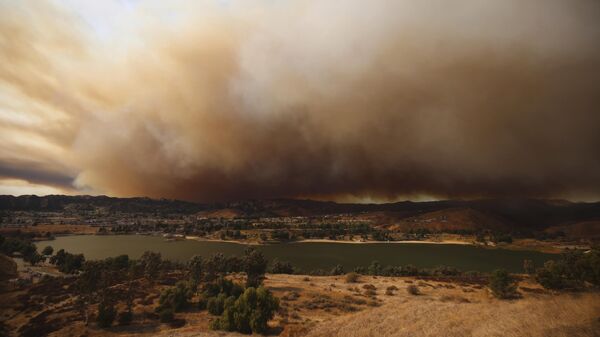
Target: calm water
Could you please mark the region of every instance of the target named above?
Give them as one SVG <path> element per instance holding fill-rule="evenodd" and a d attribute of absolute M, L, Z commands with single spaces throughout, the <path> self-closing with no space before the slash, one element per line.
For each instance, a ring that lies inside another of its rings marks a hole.
<path fill-rule="evenodd" d="M 381 265 L 404 265 L 411 264 L 418 267 L 427 268 L 443 265 L 456 267 L 462 270 L 490 271 L 497 268 L 503 268 L 513 272 L 522 272 L 523 259 L 532 259 L 536 266 L 541 266 L 545 261 L 555 258 L 556 255 L 530 251 L 516 251 L 500 249 L 487 249 L 466 245 L 458 245 L 379 243 L 366 244 L 322 243 L 289 243 L 272 245 L 257 246 L 270 260 L 276 257 L 280 260 L 290 262 L 295 266 L 307 271 L 319 268 L 328 269 L 338 264 L 343 265 L 347 271 L 359 266 L 367 266 L 374 260 L 378 260 Z M 185 261 L 194 255 L 208 256 L 219 251 L 227 256 L 242 254 L 246 245 L 234 243 L 197 241 L 192 240 L 166 241 L 163 237 L 135 235 L 111 235 L 107 236 L 81 235 L 57 237 L 54 241 L 43 241 L 36 243 L 41 250 L 48 244 L 56 250 L 63 249 L 72 253 L 83 253 L 87 259 L 100 259 L 125 253 L 132 258 L 139 258 L 146 250 L 160 252 L 165 259 Z"/>

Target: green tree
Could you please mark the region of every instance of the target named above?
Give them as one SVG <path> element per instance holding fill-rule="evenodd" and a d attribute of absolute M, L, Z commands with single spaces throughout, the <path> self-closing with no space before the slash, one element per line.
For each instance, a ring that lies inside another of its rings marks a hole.
<path fill-rule="evenodd" d="M 221 293 L 215 297 L 210 297 L 207 303 L 207 309 L 210 314 L 217 316 L 221 315 L 224 311 L 225 301 L 228 297 L 225 293 Z"/>
<path fill-rule="evenodd" d="M 331 270 L 330 274 L 333 275 L 343 275 L 345 273 L 344 268 L 342 265 L 338 264 Z"/>
<path fill-rule="evenodd" d="M 274 274 L 294 274 L 294 269 L 291 263 L 289 262 L 284 262 L 280 261 L 276 258 L 272 260 L 270 268 L 270 272 Z"/>
<path fill-rule="evenodd" d="M 124 326 L 131 324 L 131 323 L 133 319 L 133 314 L 131 310 L 126 310 L 128 311 L 120 312 L 118 315 L 118 319 L 119 325 Z"/>
<path fill-rule="evenodd" d="M 180 281 L 174 287 L 164 290 L 161 294 L 159 300 L 159 307 L 156 309 L 160 312 L 163 308 L 172 308 L 174 312 L 178 312 L 184 309 L 189 305 L 189 301 L 192 295 L 192 292 L 188 283 L 184 281 Z"/>
<path fill-rule="evenodd" d="M 593 249 L 587 252 L 577 251 L 568 251 L 562 255 L 558 260 L 547 261 L 544 266 L 536 271 L 536 279 L 544 288 L 557 290 L 562 289 L 576 289 L 584 287 L 586 282 L 596 286 L 600 285 L 600 251 L 597 249 Z"/>
<path fill-rule="evenodd" d="M 172 322 L 174 319 L 174 310 L 171 308 L 167 308 L 169 307 L 165 308 L 162 308 L 159 312 L 159 318 L 161 322 L 166 323 Z"/>
<path fill-rule="evenodd" d="M 220 318 L 214 321 L 212 327 L 217 329 L 247 333 L 256 333 L 263 334 L 267 332 L 268 328 L 268 322 L 274 315 L 279 306 L 279 301 L 266 289 L 262 287 L 256 289 L 250 286 L 238 299 L 234 301 L 230 298 L 225 301 L 225 308 Z"/>
<path fill-rule="evenodd" d="M 139 261 L 140 265 L 142 266 L 144 271 L 144 275 L 147 279 L 152 281 L 158 277 L 162 264 L 162 258 L 160 253 L 152 252 L 148 251 L 144 252 Z"/>
<path fill-rule="evenodd" d="M 107 297 L 105 297 L 98 306 L 98 311 L 97 322 L 99 327 L 104 328 L 110 327 L 116 316 L 116 312 L 114 304 L 112 300 Z"/>
<path fill-rule="evenodd" d="M 29 263 L 33 266 L 40 262 L 44 260 L 44 259 L 41 255 L 36 252 L 38 251 L 34 251 L 22 257 L 24 261 Z"/>
<path fill-rule="evenodd" d="M 368 268 L 368 274 L 371 275 L 380 275 L 382 270 L 382 268 L 379 262 L 377 261 L 373 261 Z"/>
<path fill-rule="evenodd" d="M 247 275 L 246 287 L 257 287 L 261 285 L 266 271 L 268 262 L 267 261 L 262 253 L 254 248 L 246 248 L 244 258 L 244 270 Z"/>
<path fill-rule="evenodd" d="M 190 277 L 193 283 L 196 285 L 200 283 L 202 279 L 203 273 L 203 265 L 204 261 L 202 257 L 198 255 L 194 255 L 190 260 L 188 264 L 189 265 Z"/>
<path fill-rule="evenodd" d="M 530 275 L 534 273 L 535 271 L 535 266 L 532 260 L 528 259 L 525 259 L 523 262 L 523 268 L 525 272 L 525 273 Z"/>
<path fill-rule="evenodd" d="M 489 279 L 489 287 L 494 295 L 495 297 L 503 299 L 515 297 L 517 295 L 516 290 L 517 287 L 516 282 L 512 276 L 505 270 L 500 269 L 492 272 Z"/>
<path fill-rule="evenodd" d="M 203 266 L 204 278 L 206 282 L 212 282 L 218 278 L 224 275 L 227 269 L 227 260 L 224 255 L 220 253 L 217 253 L 212 255 L 208 258 L 203 261 Z"/>
<path fill-rule="evenodd" d="M 42 254 L 42 255 L 47 256 L 51 256 L 53 254 L 54 250 L 52 246 L 47 246 L 43 249 Z"/>

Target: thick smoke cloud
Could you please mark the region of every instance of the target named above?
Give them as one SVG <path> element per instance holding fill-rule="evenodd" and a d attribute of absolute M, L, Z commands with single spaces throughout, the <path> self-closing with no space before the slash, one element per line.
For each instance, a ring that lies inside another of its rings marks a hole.
<path fill-rule="evenodd" d="M 40 166 L 62 175 L 48 174 L 48 185 L 72 176 L 74 187 L 120 196 L 143 195 L 204 201 L 276 197 L 360 198 L 389 199 L 427 195 L 441 198 L 522 196 L 597 199 L 600 195 L 600 42 L 600 3 L 594 0 L 416 1 L 349 1 L 263 1 L 172 3 L 142 3 L 98 24 L 56 4 L 38 2 L 2 3 L 0 14 L 0 163 L 35 162 L 35 180 L 40 183 Z"/>

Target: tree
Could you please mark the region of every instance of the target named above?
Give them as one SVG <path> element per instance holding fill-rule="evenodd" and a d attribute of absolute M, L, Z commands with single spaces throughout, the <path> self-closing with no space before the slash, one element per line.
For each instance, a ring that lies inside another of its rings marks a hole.
<path fill-rule="evenodd" d="M 212 323 L 212 328 L 230 331 L 238 331 L 244 333 L 256 333 L 263 334 L 267 332 L 268 328 L 268 321 L 273 317 L 275 312 L 279 307 L 279 301 L 267 289 L 260 287 L 256 289 L 250 286 L 235 302 L 231 297 L 226 300 L 224 304 L 225 308 L 220 318 Z"/>
<path fill-rule="evenodd" d="M 194 255 L 190 260 L 188 264 L 189 266 L 190 273 L 190 277 L 192 281 L 195 285 L 199 284 L 202 279 L 203 271 L 203 265 L 204 261 L 202 257 L 198 255 Z"/>
<path fill-rule="evenodd" d="M 575 289 L 584 287 L 586 282 L 596 286 L 600 285 L 600 250 L 593 249 L 587 252 L 575 251 L 568 251 L 561 256 L 558 260 L 547 261 L 544 266 L 536 271 L 536 279 L 544 288 L 557 290 L 562 289 Z"/>
<path fill-rule="evenodd" d="M 139 261 L 139 262 L 143 268 L 145 277 L 149 280 L 154 280 L 158 275 L 160 271 L 162 263 L 162 258 L 160 253 L 152 252 L 148 251 L 144 252 Z"/>
<path fill-rule="evenodd" d="M 104 328 L 110 327 L 116 316 L 116 312 L 113 301 L 106 296 L 100 303 L 98 307 L 98 311 L 97 322 L 99 327 Z"/>
<path fill-rule="evenodd" d="M 489 281 L 489 287 L 494 295 L 495 297 L 503 299 L 515 297 L 517 293 L 516 292 L 517 287 L 516 282 L 506 270 L 499 269 L 494 271 L 491 275 Z"/>
<path fill-rule="evenodd" d="M 291 263 L 289 262 L 284 262 L 280 261 L 276 258 L 271 262 L 270 272 L 274 274 L 294 274 L 294 269 Z"/>
<path fill-rule="evenodd" d="M 63 263 L 58 266 L 59 271 L 69 274 L 73 274 L 80 270 L 85 260 L 83 254 L 79 254 L 75 255 L 75 254 L 66 253 L 65 258 Z"/>
<path fill-rule="evenodd" d="M 64 249 L 60 249 L 55 255 L 51 257 L 49 261 L 50 263 L 58 266 L 64 263 L 64 258 L 65 260 L 66 253 Z"/>
<path fill-rule="evenodd" d="M 380 275 L 381 273 L 382 268 L 379 262 L 377 261 L 373 261 L 368 268 L 368 274 L 371 275 Z"/>
<path fill-rule="evenodd" d="M 523 262 L 523 268 L 525 272 L 525 273 L 530 275 L 534 273 L 535 271 L 535 267 L 533 261 L 529 259 L 525 259 Z"/>
<path fill-rule="evenodd" d="M 159 317 L 161 322 L 166 323 L 172 322 L 174 318 L 174 312 L 172 308 L 164 308 L 159 311 Z"/>
<path fill-rule="evenodd" d="M 217 316 L 221 315 L 223 313 L 225 305 L 225 302 L 228 297 L 225 293 L 220 293 L 218 296 L 210 298 L 207 303 L 207 309 L 210 314 Z"/>
<path fill-rule="evenodd" d="M 189 305 L 189 301 L 192 296 L 192 292 L 190 288 L 188 283 L 184 281 L 180 281 L 174 286 L 176 287 L 169 288 L 162 292 L 159 299 L 159 305 L 156 311 L 160 311 L 166 308 L 171 308 L 175 312 L 181 311 Z"/>
<path fill-rule="evenodd" d="M 36 252 L 38 251 L 34 251 L 30 253 L 27 253 L 29 254 L 23 256 L 23 260 L 26 262 L 30 263 L 33 267 L 35 265 L 44 259 L 41 255 Z"/>
<path fill-rule="evenodd" d="M 82 268 L 85 261 L 83 254 L 77 254 L 77 255 L 66 252 L 61 248 L 55 255 L 50 258 L 49 262 L 57 266 L 60 272 L 72 274 L 78 272 Z"/>
<path fill-rule="evenodd" d="M 224 255 L 220 253 L 217 253 L 212 255 L 208 258 L 204 260 L 202 266 L 203 266 L 204 278 L 206 282 L 211 282 L 224 275 L 226 271 L 227 264 L 227 260 Z"/>
<path fill-rule="evenodd" d="M 343 275 L 344 273 L 344 267 L 342 265 L 338 264 L 331 270 L 330 274 L 333 275 Z"/>
<path fill-rule="evenodd" d="M 47 256 L 51 256 L 53 254 L 54 250 L 52 246 L 47 246 L 43 249 L 42 254 L 42 255 Z"/>
<path fill-rule="evenodd" d="M 257 287 L 262 283 L 267 267 L 267 261 L 264 256 L 261 252 L 253 248 L 246 248 L 244 258 L 244 268 L 247 275 L 247 279 L 246 284 L 247 287 Z"/>
<path fill-rule="evenodd" d="M 119 313 L 118 318 L 119 325 L 124 326 L 128 325 L 132 322 L 133 318 L 133 314 L 131 310 L 129 310 Z"/>

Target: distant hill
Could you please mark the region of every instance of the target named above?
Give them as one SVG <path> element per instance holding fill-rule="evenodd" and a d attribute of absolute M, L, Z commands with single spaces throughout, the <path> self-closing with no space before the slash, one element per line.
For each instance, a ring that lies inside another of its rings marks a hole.
<path fill-rule="evenodd" d="M 376 204 L 348 204 L 307 200 L 282 199 L 272 200 L 254 200 L 217 205 L 216 208 L 225 208 L 249 216 L 299 216 L 333 214 L 348 214 L 373 219 L 377 222 L 392 222 L 411 219 L 416 220 L 429 218 L 448 217 L 447 222 L 457 224 L 462 222 L 476 226 L 482 222 L 493 228 L 519 227 L 540 230 L 553 226 L 564 225 L 586 221 L 600 220 L 600 203 L 576 203 L 559 200 L 525 199 L 489 199 L 468 201 L 458 200 L 435 201 L 429 202 L 413 202 L 407 201 L 394 203 Z"/>
<path fill-rule="evenodd" d="M 141 198 L 116 198 L 104 196 L 66 196 L 60 195 L 38 196 L 12 196 L 2 195 L 0 199 L 0 210 L 45 211 L 75 211 L 98 210 L 127 213 L 132 212 L 197 214 L 201 216 L 223 218 L 246 217 L 273 217 L 339 215 L 368 220 L 378 225 L 400 230 L 417 227 L 439 230 L 482 229 L 494 229 L 503 230 L 522 229 L 559 231 L 576 234 L 597 234 L 600 217 L 600 203 L 577 203 L 559 200 L 525 199 L 489 199 L 468 201 L 462 200 L 453 200 L 422 202 L 412 202 L 408 201 L 382 204 L 355 204 L 308 200 L 288 199 L 249 200 L 224 203 L 204 204 L 176 200 Z"/>
<path fill-rule="evenodd" d="M 486 214 L 480 211 L 468 208 L 449 208 L 402 219 L 388 226 L 387 229 L 398 231 L 407 231 L 413 229 L 424 228 L 433 231 L 480 230 L 487 229 L 501 231 L 508 231 L 512 228 L 509 223 L 497 218 L 492 215 Z"/>
<path fill-rule="evenodd" d="M 206 209 L 207 206 L 199 204 L 184 201 L 163 199 L 153 199 L 140 197 L 134 198 L 118 198 L 103 196 L 74 196 L 56 195 L 40 196 L 30 195 L 20 196 L 0 195 L 0 210 L 41 211 L 66 211 L 70 210 L 77 211 L 83 211 L 102 210 L 112 212 L 132 213 L 137 212 L 182 213 L 194 213 Z"/>
<path fill-rule="evenodd" d="M 590 221 L 585 221 L 555 226 L 550 227 L 544 231 L 551 233 L 555 233 L 560 232 L 564 233 L 567 237 L 584 238 L 591 238 L 600 239 L 600 220 Z"/>

